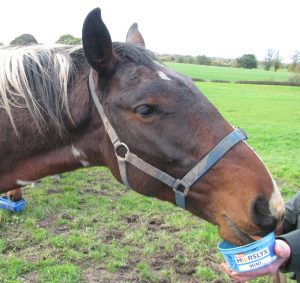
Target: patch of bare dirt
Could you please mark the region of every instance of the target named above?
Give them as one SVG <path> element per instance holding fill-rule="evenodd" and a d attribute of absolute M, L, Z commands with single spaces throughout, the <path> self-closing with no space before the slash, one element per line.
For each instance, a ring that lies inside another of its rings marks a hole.
<path fill-rule="evenodd" d="M 101 189 L 97 189 L 92 187 L 87 187 L 89 188 L 86 188 L 82 190 L 79 191 L 79 194 L 88 194 L 97 195 L 101 195 L 102 191 Z"/>
<path fill-rule="evenodd" d="M 112 273 L 106 270 L 106 268 L 93 268 L 89 267 L 91 268 L 86 269 L 84 273 L 84 277 L 83 282 L 92 283 L 98 283 L 119 282 L 117 283 L 126 282 L 142 282 L 140 278 L 136 272 L 132 270 L 130 271 L 126 270 L 122 271 L 120 270 L 116 273 Z"/>
<path fill-rule="evenodd" d="M 135 223 L 139 222 L 139 216 L 134 214 L 135 215 L 126 216 L 124 219 L 126 223 L 130 225 Z"/>
<path fill-rule="evenodd" d="M 62 193 L 65 191 L 62 189 L 48 189 L 47 192 L 47 194 L 51 194 L 49 195 Z"/>
<path fill-rule="evenodd" d="M 20 278 L 22 281 L 23 282 L 38 283 L 39 282 L 38 280 L 38 276 L 37 272 L 33 271 L 35 272 L 30 272 L 26 274 L 23 275 L 22 278 Z"/>
<path fill-rule="evenodd" d="M 58 235 L 64 233 L 69 230 L 69 227 L 68 227 L 64 225 L 58 226 L 57 223 L 57 218 L 53 216 L 52 217 L 48 217 L 45 219 L 39 221 L 39 226 L 42 228 L 46 229 L 54 234 Z"/>
<path fill-rule="evenodd" d="M 148 225 L 148 230 L 151 231 L 158 231 L 165 230 L 169 232 L 170 233 L 174 233 L 180 230 L 180 229 L 173 226 L 170 226 L 164 223 L 163 220 L 164 219 L 157 218 L 153 218 L 149 220 Z"/>
<path fill-rule="evenodd" d="M 104 234 L 103 238 L 103 242 L 106 243 L 110 242 L 112 240 L 119 240 L 123 238 L 124 236 L 123 232 L 122 231 L 114 230 L 110 230 Z"/>

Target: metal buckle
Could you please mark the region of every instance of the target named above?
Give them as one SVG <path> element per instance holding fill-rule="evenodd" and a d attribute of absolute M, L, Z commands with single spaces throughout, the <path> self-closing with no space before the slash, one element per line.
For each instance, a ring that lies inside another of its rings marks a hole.
<path fill-rule="evenodd" d="M 128 153 L 130 152 L 128 146 L 126 144 L 119 141 L 117 141 L 114 145 L 115 153 L 118 158 L 120 158 L 125 159 L 127 154 Z"/>
<path fill-rule="evenodd" d="M 175 192 L 175 197 L 176 205 L 184 209 L 186 209 L 186 197 L 190 189 L 189 185 L 185 182 L 182 180 L 176 179 L 172 187 L 174 192 Z"/>
<path fill-rule="evenodd" d="M 190 187 L 185 181 L 178 179 L 177 178 L 172 187 L 174 192 L 176 192 L 180 193 L 185 197 L 187 196 L 190 189 Z"/>

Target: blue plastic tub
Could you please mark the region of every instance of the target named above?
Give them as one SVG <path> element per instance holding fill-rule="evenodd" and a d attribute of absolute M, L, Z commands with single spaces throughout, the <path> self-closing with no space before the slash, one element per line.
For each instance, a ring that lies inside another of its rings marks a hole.
<path fill-rule="evenodd" d="M 7 196 L 5 196 L 0 198 L 0 208 L 11 211 L 16 212 L 20 212 L 25 208 L 26 204 L 26 200 L 22 199 L 16 202 L 12 201 L 7 198 Z"/>
<path fill-rule="evenodd" d="M 231 270 L 238 272 L 246 272 L 255 270 L 266 266 L 270 264 L 275 261 L 277 257 L 274 251 L 275 241 L 275 237 L 274 233 L 270 233 L 270 234 L 259 240 L 247 245 L 243 246 L 236 246 L 226 241 L 221 242 L 218 247 L 220 251 L 223 255 Z"/>

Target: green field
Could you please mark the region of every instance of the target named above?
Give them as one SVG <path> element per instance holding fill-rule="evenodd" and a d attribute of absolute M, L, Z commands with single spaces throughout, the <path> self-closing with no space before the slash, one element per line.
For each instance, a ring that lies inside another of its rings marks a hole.
<path fill-rule="evenodd" d="M 278 70 L 277 72 L 271 71 L 267 71 L 260 69 L 248 69 L 225 67 L 212 66 L 196 65 L 192 64 L 170 63 L 166 63 L 167 66 L 179 72 L 184 74 L 189 77 L 194 78 L 199 78 L 203 79 L 207 81 L 216 80 L 226 80 L 231 82 L 244 80 L 247 81 L 274 81 L 283 82 L 288 81 L 289 77 L 293 75 L 293 73 L 291 73 L 286 70 Z"/>
<path fill-rule="evenodd" d="M 215 227 L 170 204 L 141 196 L 117 183 L 106 168 L 94 168 L 64 174 L 60 183 L 47 177 L 39 188 L 28 188 L 24 190 L 28 205 L 22 214 L 15 214 L 0 210 L 0 282 L 55 282 L 59 283 L 98 282 L 230 282 L 217 265 L 223 260 L 215 247 L 220 240 Z M 200 88 L 232 124 L 244 128 L 250 136 L 249 142 L 261 156 L 280 185 L 285 198 L 290 198 L 300 187 L 300 88 L 294 87 L 207 83 L 197 84 Z M 265 277 L 252 282 L 270 282 L 270 277 Z"/>

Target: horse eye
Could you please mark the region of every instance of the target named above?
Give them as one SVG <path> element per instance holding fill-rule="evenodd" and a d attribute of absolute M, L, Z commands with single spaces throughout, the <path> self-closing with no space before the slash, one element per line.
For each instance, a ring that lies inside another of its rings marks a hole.
<path fill-rule="evenodd" d="M 142 105 L 136 108 L 136 113 L 140 116 L 144 118 L 148 117 L 154 114 L 155 114 L 156 111 L 155 111 L 154 107 L 147 105 Z"/>

